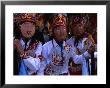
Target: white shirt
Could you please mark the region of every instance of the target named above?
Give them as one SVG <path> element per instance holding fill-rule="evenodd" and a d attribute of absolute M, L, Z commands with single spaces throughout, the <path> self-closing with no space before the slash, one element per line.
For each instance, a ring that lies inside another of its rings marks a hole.
<path fill-rule="evenodd" d="M 28 74 L 30 74 L 37 71 L 38 76 L 39 75 L 43 75 L 43 73 L 44 73 L 42 69 L 42 65 L 41 65 L 43 62 L 42 63 L 38 57 L 40 55 L 41 55 L 42 48 L 42 44 L 40 43 L 39 42 L 36 48 L 35 47 L 35 52 L 32 52 L 35 54 L 36 58 L 35 58 L 31 56 L 30 55 L 27 59 L 23 59 L 24 63 L 29 69 Z M 22 38 L 21 40 L 20 38 L 20 42 L 23 47 L 24 49 L 25 47 L 25 43 Z M 28 48 L 31 41 L 30 39 L 27 43 L 26 50 Z"/>
<path fill-rule="evenodd" d="M 67 39 L 67 44 L 71 46 L 71 51 L 70 51 L 72 55 L 71 55 L 73 58 L 74 63 L 77 64 L 82 64 L 82 75 L 88 75 L 88 66 L 86 62 L 86 58 L 90 58 L 90 54 L 86 51 L 86 46 L 84 45 L 84 41 L 88 38 L 84 38 L 80 41 L 79 42 L 77 46 L 77 47 L 74 46 L 74 42 L 75 40 L 72 36 L 68 41 Z M 75 48 L 78 48 L 82 54 L 80 55 L 79 55 L 75 52 L 77 52 L 77 49 Z"/>
<path fill-rule="evenodd" d="M 61 47 L 57 44 L 55 40 L 54 39 L 48 42 L 43 45 L 42 53 L 46 61 L 46 65 L 51 64 L 52 65 L 52 69 L 53 71 L 51 75 L 57 75 L 65 73 L 68 73 L 68 64 L 70 56 L 69 55 L 64 48 L 64 47 L 66 43 L 64 40 L 63 44 L 63 48 L 62 51 L 63 55 L 63 59 L 61 56 Z M 62 60 L 65 62 L 61 65 L 59 65 L 59 64 L 54 62 L 53 56 L 57 57 L 57 60 L 60 60 L 58 61 Z"/>

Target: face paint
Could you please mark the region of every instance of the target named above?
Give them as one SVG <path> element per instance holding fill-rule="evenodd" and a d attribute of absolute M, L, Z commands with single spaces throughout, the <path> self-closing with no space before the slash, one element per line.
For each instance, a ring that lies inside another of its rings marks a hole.
<path fill-rule="evenodd" d="M 35 31 L 35 25 L 33 23 L 29 22 L 26 22 L 22 24 L 21 27 L 21 32 L 22 36 L 26 38 L 30 38 L 34 35 Z"/>
<path fill-rule="evenodd" d="M 76 14 L 78 15 L 73 15 L 71 19 L 72 19 L 71 22 L 71 31 L 74 37 L 75 35 L 76 37 L 79 36 L 83 35 L 85 31 L 88 24 L 88 19 L 89 19 L 88 15 L 84 14 Z"/>
<path fill-rule="evenodd" d="M 66 39 L 67 33 L 66 28 L 62 26 L 59 26 L 55 28 L 54 31 L 54 35 L 56 40 L 59 41 L 64 41 Z"/>
<path fill-rule="evenodd" d="M 85 31 L 85 25 L 84 25 L 80 23 L 76 24 L 73 24 L 73 26 L 71 30 L 72 30 L 72 34 L 75 36 L 79 36 L 82 35 Z"/>

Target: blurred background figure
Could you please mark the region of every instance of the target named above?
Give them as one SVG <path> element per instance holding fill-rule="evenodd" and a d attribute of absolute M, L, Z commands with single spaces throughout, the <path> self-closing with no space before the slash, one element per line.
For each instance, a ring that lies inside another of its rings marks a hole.
<path fill-rule="evenodd" d="M 43 31 L 44 42 L 46 43 L 47 42 L 52 39 L 50 38 L 51 36 L 50 35 L 47 27 L 45 27 Z"/>
<path fill-rule="evenodd" d="M 92 56 L 92 60 L 91 65 L 94 67 L 91 68 L 92 72 L 91 70 L 91 75 L 97 75 L 97 14 L 96 13 L 92 13 L 90 14 L 89 15 L 89 22 L 87 28 L 87 34 L 92 36 L 93 39 L 95 44 L 95 50 L 93 55 Z"/>
<path fill-rule="evenodd" d="M 38 39 L 40 41 L 44 44 L 45 43 L 44 40 L 43 32 L 45 25 L 45 14 L 41 13 L 37 13 L 35 14 L 36 22 L 35 20 L 36 28 L 36 34 L 34 35 L 39 36 Z"/>

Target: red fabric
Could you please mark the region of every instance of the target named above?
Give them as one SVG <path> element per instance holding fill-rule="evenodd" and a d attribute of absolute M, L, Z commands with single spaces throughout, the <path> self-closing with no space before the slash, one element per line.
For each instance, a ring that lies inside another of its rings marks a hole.
<path fill-rule="evenodd" d="M 72 64 L 69 69 L 70 76 L 71 75 L 82 75 L 82 66 L 80 64 L 76 64 L 73 62 L 71 62 Z"/>

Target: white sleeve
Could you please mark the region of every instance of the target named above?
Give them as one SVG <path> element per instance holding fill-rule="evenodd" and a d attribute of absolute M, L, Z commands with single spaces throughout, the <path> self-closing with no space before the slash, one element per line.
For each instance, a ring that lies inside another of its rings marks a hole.
<path fill-rule="evenodd" d="M 74 50 L 74 48 L 70 49 L 73 50 L 71 51 L 75 53 L 72 54 L 73 60 L 76 64 L 81 64 L 87 59 L 91 58 L 91 55 L 87 52 L 89 51 L 85 51 L 87 47 L 86 46 L 84 43 L 87 39 L 88 38 L 84 38 L 82 42 L 82 46 L 81 46 L 84 51 L 84 53 L 80 55 L 77 55 Z"/>
<path fill-rule="evenodd" d="M 72 57 L 75 64 L 82 64 L 85 59 L 83 56 L 84 55 L 79 55 L 73 54 L 73 56 Z"/>
<path fill-rule="evenodd" d="M 48 47 L 44 46 L 42 48 L 42 54 L 45 59 L 47 65 L 48 64 L 50 63 L 49 55 L 48 54 L 49 50 L 48 52 Z"/>
<path fill-rule="evenodd" d="M 41 62 L 40 63 L 40 67 L 38 71 L 37 70 L 37 75 L 44 75 L 44 71 L 46 64 L 46 63 L 47 62 L 43 61 Z"/>
<path fill-rule="evenodd" d="M 40 67 L 40 59 L 31 57 L 30 55 L 27 59 L 23 59 L 26 66 L 32 71 L 36 72 Z"/>
<path fill-rule="evenodd" d="M 91 56 L 88 52 L 87 50 L 86 52 L 82 54 L 84 58 L 85 56 L 86 59 L 91 58 Z"/>
<path fill-rule="evenodd" d="M 83 62 L 84 61 L 88 58 L 90 58 L 90 54 L 86 51 L 86 52 L 80 55 L 77 55 L 73 50 L 73 53 L 71 55 L 75 64 L 82 64 Z"/>
<path fill-rule="evenodd" d="M 41 56 L 42 48 L 42 44 L 40 42 L 36 49 L 36 52 L 35 52 L 37 59 L 40 54 Z"/>
<path fill-rule="evenodd" d="M 39 75 L 44 75 L 44 70 L 46 66 L 47 62 L 46 64 L 47 53 L 45 47 L 42 47 L 42 56 L 44 57 L 44 61 L 41 61 L 40 63 L 40 67 L 37 73 Z"/>

